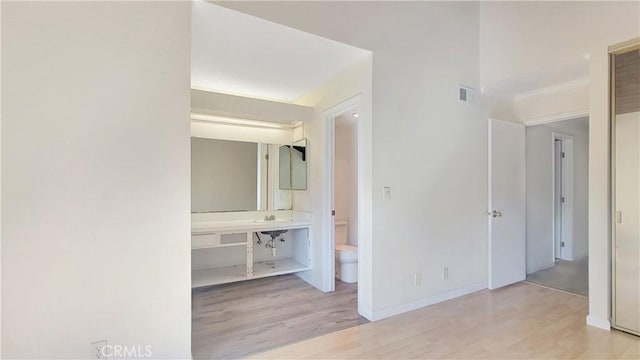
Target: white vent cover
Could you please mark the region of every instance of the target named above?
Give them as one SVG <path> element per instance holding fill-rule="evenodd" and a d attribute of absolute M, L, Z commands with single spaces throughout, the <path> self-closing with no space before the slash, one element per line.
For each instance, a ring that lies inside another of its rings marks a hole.
<path fill-rule="evenodd" d="M 458 97 L 461 102 L 467 103 L 471 103 L 473 99 L 473 89 L 462 85 L 459 85 Z"/>

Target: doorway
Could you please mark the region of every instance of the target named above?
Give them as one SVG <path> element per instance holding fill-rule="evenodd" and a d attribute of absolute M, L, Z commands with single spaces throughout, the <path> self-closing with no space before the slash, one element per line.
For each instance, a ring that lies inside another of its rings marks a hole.
<path fill-rule="evenodd" d="M 589 135 L 588 116 L 545 124 L 526 127 L 527 207 L 527 234 L 526 238 L 527 254 L 527 274 L 526 281 L 537 284 L 585 296 L 588 296 L 588 242 L 588 139 Z"/>
<path fill-rule="evenodd" d="M 554 132 L 553 137 L 553 208 L 554 246 L 553 244 L 554 252 L 553 258 L 556 263 L 562 260 L 572 260 L 573 244 L 573 209 L 574 203 L 573 199 L 574 187 L 573 171 L 574 167 L 574 154 L 573 136 Z"/>
<path fill-rule="evenodd" d="M 327 151 L 326 174 L 327 193 L 329 201 L 326 205 L 325 213 L 329 214 L 325 227 L 328 238 L 324 256 L 325 268 L 325 278 L 332 291 L 345 286 L 357 286 L 362 277 L 361 255 L 358 247 L 363 221 L 360 213 L 363 203 L 361 180 L 361 173 L 359 143 L 359 130 L 362 124 L 358 121 L 360 117 L 360 95 L 341 103 L 328 110 L 324 116 L 327 130 L 326 145 Z M 359 301 L 358 309 L 360 314 L 361 305 Z M 357 289 L 359 299 L 360 289 Z"/>

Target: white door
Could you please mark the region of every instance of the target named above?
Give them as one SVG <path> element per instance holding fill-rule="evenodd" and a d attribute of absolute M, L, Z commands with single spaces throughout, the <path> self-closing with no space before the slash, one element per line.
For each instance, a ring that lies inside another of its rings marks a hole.
<path fill-rule="evenodd" d="M 489 224 L 489 275 L 488 288 L 493 289 L 514 283 L 523 280 L 526 276 L 525 269 L 525 125 L 490 119 L 489 124 L 489 206 L 488 210 Z"/>
<path fill-rule="evenodd" d="M 615 124 L 615 231 L 614 264 L 614 324 L 618 328 L 635 333 L 640 335 L 640 112 L 616 115 Z"/>

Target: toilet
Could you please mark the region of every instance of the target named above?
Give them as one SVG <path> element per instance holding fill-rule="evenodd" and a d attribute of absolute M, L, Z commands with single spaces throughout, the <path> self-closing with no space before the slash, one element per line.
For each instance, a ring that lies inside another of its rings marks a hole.
<path fill-rule="evenodd" d="M 358 278 L 357 273 L 357 263 L 358 257 L 357 250 L 357 246 L 351 245 L 347 243 L 348 233 L 348 221 L 335 221 L 335 275 L 337 279 L 347 283 L 356 283 Z"/>

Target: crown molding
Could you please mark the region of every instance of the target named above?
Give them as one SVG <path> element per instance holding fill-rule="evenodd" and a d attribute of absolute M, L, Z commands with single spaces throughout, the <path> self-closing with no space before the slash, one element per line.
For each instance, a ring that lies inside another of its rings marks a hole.
<path fill-rule="evenodd" d="M 568 112 L 554 114 L 546 116 L 533 118 L 522 121 L 527 126 L 531 126 L 547 124 L 561 121 L 579 118 L 589 116 L 589 109 L 579 109 L 579 110 Z"/>
<path fill-rule="evenodd" d="M 553 94 L 570 90 L 586 86 L 588 86 L 590 80 L 589 77 L 579 79 L 547 87 L 527 92 L 519 94 L 513 97 L 513 101 L 516 102 L 529 98 L 533 97 Z"/>

